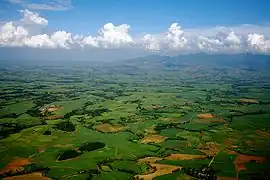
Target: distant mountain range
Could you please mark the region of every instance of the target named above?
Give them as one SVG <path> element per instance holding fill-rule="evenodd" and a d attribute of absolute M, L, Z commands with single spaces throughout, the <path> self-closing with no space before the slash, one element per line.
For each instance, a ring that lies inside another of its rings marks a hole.
<path fill-rule="evenodd" d="M 266 69 L 270 68 L 270 56 L 266 55 L 253 54 L 249 53 L 235 54 L 214 54 L 199 53 L 195 54 L 191 54 L 174 56 L 167 56 L 153 55 L 142 57 L 129 59 L 127 60 L 116 61 L 112 64 L 117 65 L 134 66 L 143 68 L 143 69 L 152 67 L 175 68 L 179 68 L 189 66 L 211 66 L 218 67 L 218 66 L 222 67 L 226 66 L 227 67 L 240 67 L 250 69 Z"/>
<path fill-rule="evenodd" d="M 54 51 L 44 50 L 35 51 L 34 50 L 35 54 L 25 54 L 26 49 L 17 48 L 17 51 L 14 52 L 7 48 L 4 52 L 2 47 L 0 50 L 0 64 L 3 68 L 4 66 L 12 64 L 17 65 L 26 65 L 26 64 L 44 66 L 48 64 L 52 65 L 67 66 L 76 64 L 79 65 L 81 64 L 89 66 L 102 64 L 106 66 L 131 66 L 142 69 L 153 68 L 179 68 L 189 66 L 196 66 L 219 67 L 227 66 L 232 67 L 240 67 L 252 70 L 253 69 L 270 69 L 270 55 L 256 54 L 249 53 L 233 54 L 213 54 L 199 53 L 180 55 L 175 56 L 153 55 L 138 57 L 138 55 L 127 52 L 121 56 L 120 60 L 115 60 L 115 56 L 111 56 L 105 53 L 102 55 L 102 59 L 100 54 L 99 57 L 95 57 L 93 51 L 86 51 L 80 52 L 69 50 L 59 50 L 61 51 L 53 50 Z M 58 58 L 53 54 L 57 52 L 62 54 Z M 126 59 L 128 53 L 130 55 L 127 57 L 137 57 L 135 58 Z M 109 53 L 110 49 L 106 52 Z M 120 52 L 116 53 L 119 55 Z"/>

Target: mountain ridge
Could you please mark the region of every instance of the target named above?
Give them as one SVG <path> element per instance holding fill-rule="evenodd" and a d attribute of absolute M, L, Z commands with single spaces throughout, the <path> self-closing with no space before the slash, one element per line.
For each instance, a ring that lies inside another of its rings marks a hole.
<path fill-rule="evenodd" d="M 254 54 L 250 53 L 230 54 L 216 54 L 196 53 L 193 54 L 180 55 L 174 56 L 154 55 L 150 55 L 142 57 L 128 59 L 124 60 L 114 61 L 113 64 L 121 65 L 125 65 L 142 66 L 162 64 L 166 66 L 166 65 L 171 67 L 176 66 L 187 65 L 192 66 L 208 66 L 206 65 L 212 66 L 216 65 L 217 66 L 243 66 L 247 68 L 256 69 L 261 69 L 270 68 L 270 55 Z"/>

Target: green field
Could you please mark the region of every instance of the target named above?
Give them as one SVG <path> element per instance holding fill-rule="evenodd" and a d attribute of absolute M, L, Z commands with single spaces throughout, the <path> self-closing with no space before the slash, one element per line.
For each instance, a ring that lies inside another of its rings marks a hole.
<path fill-rule="evenodd" d="M 164 58 L 147 60 L 148 57 L 105 64 L 87 64 L 87 62 L 72 62 L 60 65 L 52 64 L 36 67 L 29 62 L 19 64 L 11 73 L 3 68 L 0 72 L 0 77 L 4 77 L 6 81 L 1 81 L 0 108 L 0 178 L 40 172 L 45 176 L 52 179 L 84 180 L 88 179 L 99 180 L 113 179 L 118 180 L 132 179 L 137 175 L 146 175 L 159 171 L 152 167 L 153 163 L 175 167 L 182 167 L 177 171 L 173 172 L 169 171 L 152 177 L 155 179 L 197 179 L 197 177 L 187 173 L 189 169 L 199 170 L 203 165 L 208 165 L 213 160 L 210 166 L 214 173 L 214 177 L 249 179 L 249 177 L 259 177 L 267 180 L 270 176 L 267 170 L 270 165 L 270 66 L 251 67 L 242 62 L 238 65 L 232 60 L 213 61 L 206 58 L 218 58 L 206 55 L 203 62 L 194 60 L 187 61 L 168 57 Z M 19 161 L 23 158 L 29 159 L 29 163 L 22 163 L 16 171 L 9 166 L 15 161 Z M 159 157 L 158 161 L 141 163 L 140 160 L 146 157 Z M 213 117 L 199 118 L 200 114 L 209 114 Z M 203 156 L 203 158 L 183 158 L 193 156 Z M 172 154 L 180 158 L 169 159 Z M 6 64 L 7 68 L 13 64 Z"/>

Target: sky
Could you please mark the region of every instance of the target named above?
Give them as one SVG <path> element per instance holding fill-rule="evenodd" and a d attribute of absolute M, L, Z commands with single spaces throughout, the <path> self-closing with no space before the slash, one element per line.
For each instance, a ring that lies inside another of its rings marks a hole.
<path fill-rule="evenodd" d="M 60 0 L 0 0 L 0 47 L 1 51 L 16 52 L 21 48 L 20 55 L 36 51 L 37 53 L 42 49 L 49 54 L 51 49 L 55 54 L 64 50 L 80 53 L 83 52 L 111 52 L 115 51 L 114 54 L 141 54 L 148 53 L 175 54 L 200 52 L 213 53 L 235 53 L 250 52 L 267 54 L 270 53 L 270 14 L 269 10 L 270 4 L 270 0 L 228 0 L 224 1 L 216 0 L 191 0 L 187 1 L 167 0 Z"/>

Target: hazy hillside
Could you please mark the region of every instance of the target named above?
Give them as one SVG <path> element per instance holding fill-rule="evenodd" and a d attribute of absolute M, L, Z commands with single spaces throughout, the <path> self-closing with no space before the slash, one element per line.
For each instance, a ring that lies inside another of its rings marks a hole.
<path fill-rule="evenodd" d="M 198 66 L 217 67 L 229 66 L 245 68 L 250 69 L 265 69 L 270 68 L 270 55 L 259 55 L 247 53 L 248 54 L 211 54 L 199 53 L 197 54 L 193 54 L 173 56 L 166 56 L 154 55 L 131 59 L 118 61 L 114 64 L 121 65 L 125 65 L 134 66 L 142 68 L 154 67 L 159 68 L 179 68 L 187 66 Z"/>

